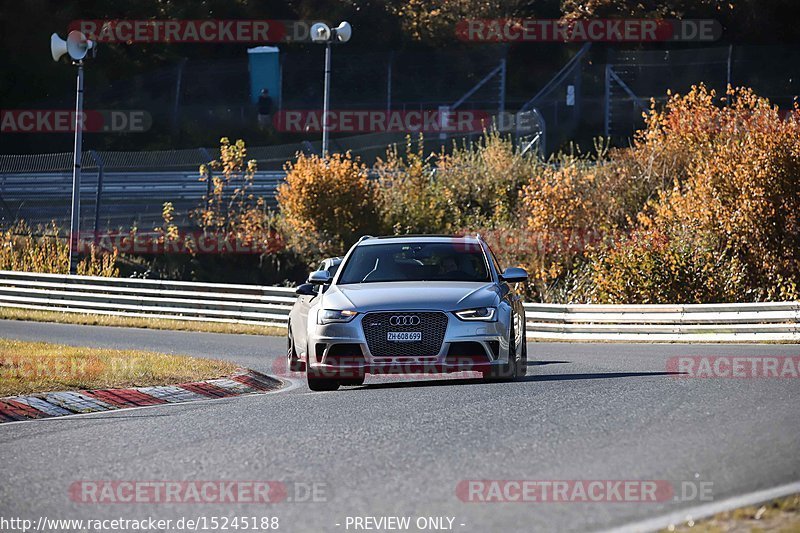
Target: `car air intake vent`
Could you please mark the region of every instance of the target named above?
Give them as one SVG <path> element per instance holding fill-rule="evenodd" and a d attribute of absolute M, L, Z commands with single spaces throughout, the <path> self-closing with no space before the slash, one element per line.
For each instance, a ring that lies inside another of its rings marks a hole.
<path fill-rule="evenodd" d="M 488 341 L 487 343 L 491 349 L 492 357 L 496 361 L 499 357 L 499 341 Z"/>
<path fill-rule="evenodd" d="M 481 343 L 471 341 L 469 342 L 455 342 L 450 344 L 446 358 L 447 364 L 463 364 L 469 362 L 475 364 L 489 362 L 491 358 L 487 356 L 486 351 Z"/>
<path fill-rule="evenodd" d="M 441 312 L 398 312 L 367 313 L 362 320 L 362 326 L 369 349 L 373 357 L 435 356 L 439 353 L 444 339 L 448 321 L 447 316 Z M 413 338 L 419 334 L 420 340 L 389 341 L 388 337 L 389 333 L 402 333 L 409 334 L 407 338 Z"/>
<path fill-rule="evenodd" d="M 343 344 L 333 344 L 330 348 L 326 360 L 327 364 L 338 366 L 365 365 L 365 360 L 359 344 L 341 343 Z"/>

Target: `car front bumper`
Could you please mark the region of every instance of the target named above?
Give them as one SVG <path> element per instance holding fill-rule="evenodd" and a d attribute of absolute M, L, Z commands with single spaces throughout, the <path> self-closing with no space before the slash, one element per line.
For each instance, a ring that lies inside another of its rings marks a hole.
<path fill-rule="evenodd" d="M 500 308 L 495 321 L 465 321 L 458 318 L 452 313 L 433 310 L 416 310 L 382 311 L 381 313 L 409 314 L 439 312 L 448 317 L 443 339 L 436 353 L 415 352 L 414 342 L 397 343 L 399 355 L 389 353 L 373 354 L 364 331 L 363 321 L 373 313 L 359 314 L 350 322 L 321 325 L 309 324 L 307 365 L 316 372 L 342 376 L 366 374 L 431 373 L 446 373 L 468 371 L 487 371 L 493 365 L 507 364 L 509 349 L 508 341 L 510 310 Z"/>

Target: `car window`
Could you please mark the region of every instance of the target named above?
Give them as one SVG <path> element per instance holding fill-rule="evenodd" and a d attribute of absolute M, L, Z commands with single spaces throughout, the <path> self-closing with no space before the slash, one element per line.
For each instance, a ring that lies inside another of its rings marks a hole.
<path fill-rule="evenodd" d="M 346 264 L 338 282 L 340 284 L 401 281 L 462 281 L 485 282 L 491 280 L 486 259 L 481 247 L 459 242 L 446 242 L 442 243 L 395 243 L 362 245 L 355 248 Z"/>

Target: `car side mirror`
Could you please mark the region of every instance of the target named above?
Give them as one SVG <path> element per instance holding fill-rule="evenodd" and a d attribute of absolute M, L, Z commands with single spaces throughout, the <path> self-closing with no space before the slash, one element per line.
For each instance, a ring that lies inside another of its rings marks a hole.
<path fill-rule="evenodd" d="M 309 283 L 305 283 L 300 285 L 296 288 L 295 293 L 299 295 L 310 296 L 314 296 L 317 294 L 315 290 L 315 286 Z"/>
<path fill-rule="evenodd" d="M 504 270 L 500 275 L 500 279 L 508 283 L 515 283 L 524 282 L 528 279 L 528 275 L 526 271 L 522 268 L 514 267 L 509 267 Z"/>
<path fill-rule="evenodd" d="M 326 270 L 319 270 L 311 273 L 308 278 L 308 283 L 315 285 L 325 285 L 331 283 L 331 277 L 330 273 Z"/>

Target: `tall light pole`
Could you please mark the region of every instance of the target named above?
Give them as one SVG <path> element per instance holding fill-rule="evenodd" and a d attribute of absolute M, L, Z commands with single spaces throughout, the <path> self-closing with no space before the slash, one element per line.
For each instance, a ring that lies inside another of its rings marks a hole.
<path fill-rule="evenodd" d="M 83 33 L 75 30 L 70 32 L 66 41 L 62 39 L 55 33 L 51 35 L 51 52 L 53 59 L 57 62 L 63 55 L 68 54 L 74 65 L 78 66 L 77 79 L 73 165 L 73 173 L 71 219 L 69 241 L 69 274 L 74 275 L 77 271 L 77 263 L 80 228 L 80 191 L 82 147 L 82 131 L 84 126 L 83 109 L 84 78 L 83 61 L 89 50 L 96 51 L 95 43 L 87 38 Z"/>
<path fill-rule="evenodd" d="M 326 45 L 325 56 L 324 85 L 323 112 L 322 153 L 323 157 L 328 154 L 329 134 L 329 118 L 330 92 L 331 60 L 331 44 L 335 42 L 347 42 L 351 38 L 352 32 L 352 28 L 348 22 L 341 22 L 337 28 L 331 28 L 323 23 L 315 23 L 311 28 L 311 38 L 313 42 Z"/>

